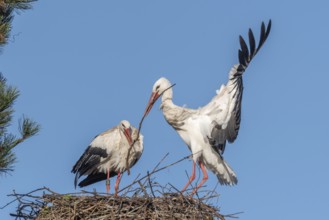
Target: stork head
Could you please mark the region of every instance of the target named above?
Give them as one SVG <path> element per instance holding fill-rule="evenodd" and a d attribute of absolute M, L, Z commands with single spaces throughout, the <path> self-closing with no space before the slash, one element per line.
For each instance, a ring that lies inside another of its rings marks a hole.
<path fill-rule="evenodd" d="M 133 141 L 132 140 L 132 131 L 130 123 L 126 120 L 122 120 L 120 123 L 119 127 L 121 131 L 122 131 L 126 138 L 129 144 L 130 145 L 131 145 Z"/>
<path fill-rule="evenodd" d="M 151 110 L 154 104 L 157 100 L 166 90 L 171 89 L 172 86 L 169 80 L 163 77 L 161 77 L 161 78 L 157 80 L 153 86 L 152 93 L 146 108 L 144 113 L 144 117 L 148 115 L 148 114 Z"/>

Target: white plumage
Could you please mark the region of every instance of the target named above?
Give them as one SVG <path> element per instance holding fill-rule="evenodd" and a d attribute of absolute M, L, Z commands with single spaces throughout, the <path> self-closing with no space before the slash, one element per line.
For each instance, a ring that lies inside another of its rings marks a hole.
<path fill-rule="evenodd" d="M 138 129 L 130 125 L 129 121 L 123 120 L 116 126 L 96 136 L 80 158 L 73 167 L 72 172 L 76 174 L 74 184 L 76 186 L 79 178 L 83 175 L 87 175 L 87 177 L 78 184 L 81 188 L 99 181 L 106 180 L 107 192 L 110 190 L 110 182 L 109 178 L 117 175 L 117 179 L 115 187 L 115 195 L 117 195 L 119 185 L 121 178 L 121 174 L 127 170 L 126 161 L 129 149 L 134 140 L 137 139 L 129 155 L 128 164 L 129 168 L 133 166 L 139 159 L 143 151 L 143 137 L 140 133 L 138 138 Z"/>
<path fill-rule="evenodd" d="M 195 167 L 197 162 L 200 166 L 204 176 L 202 180 L 192 193 L 193 194 L 201 187 L 208 178 L 207 172 L 205 167 L 211 170 L 217 177 L 220 183 L 226 185 L 233 185 L 237 183 L 237 178 L 234 172 L 224 160 L 222 154 L 224 153 L 226 142 L 234 142 L 238 134 L 241 117 L 241 105 L 243 88 L 242 75 L 250 62 L 264 43 L 269 34 L 271 26 L 270 20 L 266 29 L 262 22 L 260 40 L 257 48 L 252 31 L 249 29 L 249 50 L 243 38 L 240 36 L 239 64 L 234 65 L 229 73 L 229 79 L 226 85 L 222 85 L 213 98 L 208 104 L 198 109 L 191 109 L 178 106 L 172 102 L 173 94 L 172 85 L 169 80 L 163 77 L 156 81 L 153 87 L 151 97 L 145 111 L 145 116 L 149 113 L 156 100 L 162 95 L 161 109 L 167 122 L 175 129 L 192 152 L 193 156 L 193 166 L 192 175 L 182 191 L 184 191 L 195 178 Z"/>

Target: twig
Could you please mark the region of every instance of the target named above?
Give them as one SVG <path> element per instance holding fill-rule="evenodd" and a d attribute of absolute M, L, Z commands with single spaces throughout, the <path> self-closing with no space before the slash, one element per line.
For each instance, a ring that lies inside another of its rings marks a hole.
<path fill-rule="evenodd" d="M 245 212 L 239 212 L 231 214 L 223 215 L 223 217 L 232 218 L 239 218 L 239 217 L 235 215 L 243 214 Z"/>
<path fill-rule="evenodd" d="M 137 136 L 132 143 L 128 151 L 126 159 L 126 167 L 128 175 L 130 175 L 130 167 L 128 166 L 130 153 L 134 145 L 139 139 L 140 133 L 142 126 L 142 124 L 144 120 L 147 115 L 148 114 L 144 114 L 139 123 L 138 131 Z M 177 84 L 174 84 L 172 85 L 166 89 L 161 93 L 160 94 L 154 101 L 153 99 L 151 104 L 153 105 L 164 92 L 176 85 Z"/>
<path fill-rule="evenodd" d="M 123 195 L 124 196 L 126 196 L 129 191 L 129 190 L 131 187 L 131 185 Z M 139 173 L 134 180 L 135 182 L 141 174 Z"/>
<path fill-rule="evenodd" d="M 189 182 L 190 177 L 187 171 L 185 169 L 185 173 L 188 179 Z M 194 189 L 194 188 L 191 181 L 190 183 L 189 183 L 189 184 L 192 189 L 193 191 Z M 188 189 L 189 188 L 185 189 L 188 190 Z"/>
<path fill-rule="evenodd" d="M 183 198 L 183 193 L 175 187 L 170 183 L 168 183 L 176 192 L 177 190 L 177 194 L 178 192 Z"/>
<path fill-rule="evenodd" d="M 150 177 L 149 171 L 147 171 L 148 179 L 147 177 L 151 191 L 152 194 L 155 199 L 155 196 L 151 182 Z"/>
<path fill-rule="evenodd" d="M 3 209 L 11 204 L 16 201 L 21 199 L 22 198 L 26 196 L 31 196 L 29 195 L 38 191 L 45 190 L 51 191 L 48 188 L 44 187 L 42 187 L 25 194 L 17 194 L 16 195 L 15 190 L 13 190 L 14 194 L 10 194 L 6 196 L 16 196 L 16 199 L 13 200 L 4 205 L 5 206 L 0 207 L 0 209 Z"/>
<path fill-rule="evenodd" d="M 142 184 L 139 180 L 138 183 L 140 186 L 140 187 L 144 193 L 145 197 L 146 196 L 148 195 L 146 190 L 144 186 L 143 184 L 142 186 Z"/>
<path fill-rule="evenodd" d="M 143 116 L 140 122 L 139 121 L 139 126 L 137 136 L 132 143 L 128 151 L 126 159 L 126 164 L 127 174 L 130 175 L 130 168 L 128 164 L 129 163 L 129 159 L 130 153 L 133 147 L 133 146 L 139 139 L 140 132 L 142 125 L 143 122 L 145 117 L 147 116 L 145 115 L 143 115 Z"/>
<path fill-rule="evenodd" d="M 184 160 L 188 159 L 191 155 L 189 155 L 175 162 L 168 165 L 155 170 L 150 173 L 150 175 L 154 175 L 153 174 L 163 170 L 174 165 L 183 161 Z M 118 192 L 120 192 L 128 188 L 132 185 L 136 184 L 137 182 L 142 180 L 148 177 L 148 175 L 146 175 L 144 176 L 139 179 L 135 181 L 129 185 L 125 187 Z"/>
<path fill-rule="evenodd" d="M 165 159 L 166 158 L 168 157 L 169 153 L 166 153 L 165 155 L 158 163 L 153 169 L 151 173 L 155 171 Z M 145 180 L 143 184 L 144 186 L 147 180 Z"/>
<path fill-rule="evenodd" d="M 218 197 L 218 196 L 217 192 L 215 195 L 215 190 L 216 190 L 219 184 L 218 182 L 217 182 L 214 188 L 210 193 L 210 195 L 207 199 L 206 202 L 208 202 L 208 199 L 216 197 Z"/>

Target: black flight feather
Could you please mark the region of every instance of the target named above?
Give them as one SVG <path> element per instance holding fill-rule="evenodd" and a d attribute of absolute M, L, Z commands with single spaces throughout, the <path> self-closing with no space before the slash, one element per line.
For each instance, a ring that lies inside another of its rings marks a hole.
<path fill-rule="evenodd" d="M 87 173 L 87 172 L 92 173 L 97 167 L 100 163 L 101 162 L 101 158 L 107 158 L 108 156 L 106 149 L 105 149 L 98 147 L 94 147 L 88 146 L 88 147 L 80 158 L 73 167 L 71 172 L 76 174 L 74 182 L 75 188 L 77 185 L 78 179 L 83 175 Z"/>
<path fill-rule="evenodd" d="M 239 64 L 236 68 L 236 70 L 230 79 L 234 83 L 232 91 L 236 91 L 233 95 L 236 101 L 235 100 L 234 106 L 231 117 L 229 120 L 226 128 L 222 130 L 222 127 L 214 126 L 210 137 L 208 137 L 208 141 L 214 149 L 218 148 L 217 152 L 220 154 L 224 153 L 226 141 L 232 143 L 236 138 L 238 134 L 240 126 L 241 118 L 241 108 L 243 89 L 243 84 L 242 75 L 245 71 L 251 61 L 263 45 L 269 35 L 271 28 L 271 21 L 270 19 L 266 28 L 265 24 L 262 21 L 260 33 L 260 38 L 257 46 L 253 32 L 250 28 L 248 32 L 249 44 L 249 50 L 245 40 L 239 35 L 240 50 L 239 48 L 238 53 Z"/>
<path fill-rule="evenodd" d="M 107 179 L 107 175 L 106 174 L 102 172 L 98 172 L 98 173 L 91 174 L 89 175 L 78 184 L 79 187 L 83 187 L 93 184 L 97 182 L 102 181 Z M 115 172 L 110 172 L 110 177 L 116 176 L 118 174 Z"/>

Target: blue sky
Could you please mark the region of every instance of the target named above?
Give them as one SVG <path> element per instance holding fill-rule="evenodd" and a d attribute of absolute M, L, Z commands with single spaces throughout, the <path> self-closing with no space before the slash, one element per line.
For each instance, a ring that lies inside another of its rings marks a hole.
<path fill-rule="evenodd" d="M 329 122 L 328 85 L 329 75 L 327 66 L 329 46 L 328 11 L 329 2 L 323 1 L 240 1 L 187 1 L 110 1 L 100 0 L 95 4 L 74 0 L 70 1 L 59 0 L 55 1 L 39 1 L 33 4 L 34 8 L 14 17 L 11 42 L 4 48 L 0 58 L 0 69 L 11 85 L 15 85 L 22 93 L 15 105 L 15 120 L 10 131 L 17 133 L 17 121 L 24 113 L 42 125 L 41 133 L 15 148 L 17 160 L 13 174 L 0 177 L 1 206 L 12 199 L 5 196 L 13 191 L 23 193 L 45 186 L 59 193 L 77 192 L 73 185 L 73 175 L 69 171 L 95 135 L 117 124 L 125 118 L 137 127 L 149 97 L 154 82 L 163 75 L 177 85 L 173 88 L 175 104 L 196 108 L 205 104 L 213 97 L 220 85 L 226 83 L 231 66 L 237 62 L 238 35 L 247 36 L 248 29 L 252 28 L 258 40 L 261 21 L 272 19 L 272 28 L 270 36 L 245 73 L 241 128 L 237 140 L 226 147 L 225 158 L 238 175 L 239 183 L 234 187 L 218 186 L 217 191 L 221 196 L 216 204 L 224 214 L 243 211 L 239 218 L 256 220 L 293 219 L 324 219 L 329 202 L 328 150 Z M 130 183 L 138 173 L 144 174 L 153 168 L 165 154 L 170 153 L 164 164 L 173 162 L 189 154 L 189 150 L 177 134 L 165 121 L 157 103 L 143 125 L 144 151 L 141 159 L 134 167 L 130 176 L 124 175 L 120 188 Z M 157 181 L 164 184 L 169 182 L 178 188 L 182 188 L 187 180 L 185 172 L 191 173 L 192 161 L 185 161 L 156 175 Z M 0 219 L 10 219 L 8 213 L 14 211 L 14 205 L 0 211 Z M 210 190 L 217 184 L 217 178 L 210 172 L 207 186 Z M 85 188 L 105 192 L 105 183 L 101 182 Z"/>

